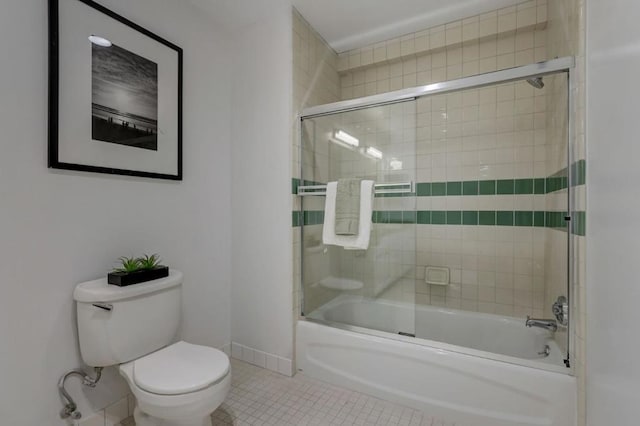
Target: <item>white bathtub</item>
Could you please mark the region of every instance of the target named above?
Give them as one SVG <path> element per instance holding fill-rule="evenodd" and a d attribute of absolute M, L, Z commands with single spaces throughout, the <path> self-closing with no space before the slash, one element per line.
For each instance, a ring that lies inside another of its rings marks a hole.
<path fill-rule="evenodd" d="M 547 331 L 526 328 L 521 320 L 500 317 L 496 315 L 473 313 L 383 301 L 342 295 L 307 316 L 318 321 L 353 324 L 346 329 L 304 320 L 297 321 L 296 360 L 298 369 L 307 375 L 422 410 L 429 415 L 463 426 L 575 426 L 576 380 L 564 372 L 546 371 L 540 367 L 560 370 L 562 355 Z M 542 358 L 539 354 L 549 344 L 551 356 Z M 396 335 L 400 332 L 416 333 L 416 338 Z"/>
<path fill-rule="evenodd" d="M 521 319 L 489 314 L 397 302 L 351 295 L 341 295 L 307 315 L 311 319 L 334 323 L 345 324 L 397 334 L 401 332 L 415 334 L 415 337 L 512 357 L 533 360 L 549 365 L 563 366 L 563 355 L 550 332 L 539 328 L 527 328 Z M 547 345 L 549 349 L 549 356 L 543 356 Z"/>

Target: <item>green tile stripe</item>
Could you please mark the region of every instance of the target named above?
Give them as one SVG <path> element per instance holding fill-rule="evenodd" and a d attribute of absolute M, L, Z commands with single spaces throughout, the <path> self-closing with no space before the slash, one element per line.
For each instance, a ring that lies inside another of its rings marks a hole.
<path fill-rule="evenodd" d="M 546 227 L 555 228 L 566 228 L 566 221 L 565 223 L 566 212 L 550 211 L 545 212 L 545 223 Z"/>
<path fill-rule="evenodd" d="M 562 190 L 568 188 L 568 180 L 566 176 L 553 176 L 548 178 L 547 176 L 545 185 L 546 187 L 546 193 L 550 193 Z"/>
<path fill-rule="evenodd" d="M 567 168 L 564 168 L 546 178 L 546 193 L 550 193 L 568 188 L 568 176 Z M 578 160 L 571 165 L 570 169 L 572 186 L 586 185 L 586 160 Z"/>
<path fill-rule="evenodd" d="M 376 224 L 431 224 L 499 226 L 538 227 L 556 228 L 562 230 L 566 230 L 565 212 L 547 211 L 428 211 L 424 210 L 418 211 L 401 211 L 397 210 L 385 211 L 376 210 L 372 214 L 372 221 Z M 316 225 L 324 223 L 324 210 L 310 210 L 302 212 L 294 211 L 292 215 L 292 226 L 311 225 Z M 584 236 L 586 231 L 586 215 L 584 211 L 577 211 L 573 213 L 572 233 Z"/>
<path fill-rule="evenodd" d="M 582 236 L 586 236 L 586 212 L 582 211 L 575 211 L 572 216 L 573 221 L 572 224 L 572 234 Z"/>
<path fill-rule="evenodd" d="M 418 224 L 448 224 L 471 225 L 500 226 L 544 226 L 545 214 L 536 216 L 537 212 L 529 211 L 418 211 L 416 216 Z"/>
<path fill-rule="evenodd" d="M 566 189 L 568 185 L 567 168 L 565 168 L 546 178 L 533 178 L 486 180 L 434 182 L 422 182 L 416 184 L 416 196 L 448 196 L 471 195 L 511 195 L 544 194 Z M 584 185 L 586 181 L 586 160 L 580 160 L 572 164 L 571 169 L 572 182 L 574 186 Z"/>
<path fill-rule="evenodd" d="M 545 178 L 536 178 L 489 180 L 441 182 L 428 182 L 416 183 L 416 193 L 390 194 L 376 194 L 376 197 L 436 196 L 455 195 L 531 194 L 544 194 L 568 188 L 567 168 L 564 168 Z M 573 186 L 586 185 L 586 160 L 575 161 L 570 167 Z M 322 185 L 326 183 L 292 178 L 292 194 L 297 194 L 297 188 L 301 185 Z"/>
<path fill-rule="evenodd" d="M 292 225 L 293 227 L 322 224 L 324 223 L 324 210 L 307 210 L 303 212 L 299 211 L 292 211 Z"/>
<path fill-rule="evenodd" d="M 568 180 L 566 176 L 554 176 L 556 175 L 545 178 L 503 179 L 497 180 L 462 181 L 444 182 L 422 182 L 416 184 L 416 194 L 402 194 L 405 195 L 416 195 L 420 197 L 431 196 L 458 196 L 495 195 L 527 195 L 531 194 L 542 195 L 562 190 L 568 188 Z M 573 186 L 585 185 L 584 167 L 575 167 L 576 179 L 573 180 Z"/>
<path fill-rule="evenodd" d="M 566 178 L 535 178 L 465 181 L 421 183 L 416 184 L 416 196 L 458 196 L 495 195 L 511 195 L 544 194 L 566 188 Z"/>
<path fill-rule="evenodd" d="M 417 196 L 455 196 L 462 195 L 466 196 L 485 195 L 545 194 L 546 178 L 526 178 L 524 179 L 511 179 L 447 182 L 421 183 L 417 184 Z"/>
<path fill-rule="evenodd" d="M 546 194 L 566 189 L 568 185 L 567 168 L 564 168 L 545 178 L 502 179 L 496 180 L 485 180 L 438 182 L 424 182 L 416 183 L 416 193 L 376 194 L 376 197 L 400 197 L 423 196 L 448 196 L 471 195 L 509 195 Z M 586 160 L 579 160 L 571 165 L 571 174 L 573 186 L 586 185 Z M 326 183 L 292 178 L 292 194 L 297 194 L 297 187 L 303 185 L 322 185 Z"/>
<path fill-rule="evenodd" d="M 315 225 L 324 223 L 324 210 L 307 210 L 303 212 L 298 212 L 299 214 L 298 221 L 305 225 Z"/>
<path fill-rule="evenodd" d="M 586 160 L 582 159 L 583 160 L 579 160 L 571 165 L 571 172 L 572 182 L 574 186 L 582 185 L 586 185 Z"/>
<path fill-rule="evenodd" d="M 292 227 L 298 227 L 302 225 L 301 216 L 300 211 L 292 211 Z"/>

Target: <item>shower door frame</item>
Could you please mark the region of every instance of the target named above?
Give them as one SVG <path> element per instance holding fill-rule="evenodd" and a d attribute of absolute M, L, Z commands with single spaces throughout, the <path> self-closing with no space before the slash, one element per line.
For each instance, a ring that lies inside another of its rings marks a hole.
<path fill-rule="evenodd" d="M 575 155 L 575 137 L 574 124 L 576 79 L 575 72 L 575 57 L 569 56 L 502 70 L 441 82 L 342 101 L 325 104 L 306 108 L 299 114 L 296 125 L 298 135 L 300 175 L 303 180 L 303 166 L 302 157 L 303 143 L 302 124 L 303 120 L 414 100 L 422 97 L 484 87 L 492 85 L 524 80 L 524 79 L 566 72 L 567 78 L 568 103 L 567 138 L 567 210 L 568 214 L 566 218 L 567 234 L 567 294 L 569 310 L 569 318 L 567 327 L 568 345 L 565 362 L 566 370 L 542 367 L 523 362 L 517 365 L 526 365 L 551 371 L 557 371 L 574 375 L 575 333 L 575 322 L 572 317 L 575 303 L 574 275 L 573 270 L 574 266 L 573 257 L 575 252 L 572 228 L 574 221 L 574 210 L 573 183 L 571 170 Z M 325 323 L 328 325 L 353 331 L 368 333 L 385 337 L 386 333 L 338 323 Z M 301 317 L 304 318 L 304 303 L 303 268 L 300 264 L 301 279 L 298 285 Z M 304 226 L 301 225 L 300 262 L 304 261 L 304 249 L 303 238 Z M 464 347 L 465 351 L 459 352 L 478 355 L 474 349 Z M 304 197 L 301 197 L 300 212 L 304 211 Z M 393 337 L 417 343 L 415 340 L 398 336 Z M 501 359 L 500 355 L 490 359 Z"/>

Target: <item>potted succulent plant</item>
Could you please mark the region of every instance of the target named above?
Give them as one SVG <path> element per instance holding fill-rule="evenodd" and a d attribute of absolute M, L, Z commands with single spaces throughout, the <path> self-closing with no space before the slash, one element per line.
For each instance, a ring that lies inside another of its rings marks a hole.
<path fill-rule="evenodd" d="M 165 277 L 169 275 L 169 267 L 159 264 L 160 260 L 158 254 L 146 255 L 137 258 L 131 257 L 119 257 L 120 267 L 116 268 L 108 274 L 108 283 L 113 285 L 124 286 L 140 283 Z"/>

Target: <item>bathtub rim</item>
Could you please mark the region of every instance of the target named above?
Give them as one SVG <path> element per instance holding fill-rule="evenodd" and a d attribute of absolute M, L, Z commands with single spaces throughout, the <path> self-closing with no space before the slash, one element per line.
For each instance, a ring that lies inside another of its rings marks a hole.
<path fill-rule="evenodd" d="M 355 294 L 343 293 L 317 308 L 309 313 L 310 315 L 318 311 L 324 311 L 339 306 L 344 303 L 352 302 L 372 302 L 390 305 L 404 305 L 406 304 L 415 309 L 424 309 L 454 314 L 469 314 L 478 317 L 496 317 L 501 321 L 520 323 L 524 322 L 524 319 L 511 316 L 475 311 L 470 311 L 442 306 L 428 305 L 417 305 L 402 301 L 391 300 L 378 297 L 371 297 Z M 546 333 L 546 331 L 539 328 L 532 328 L 529 332 L 542 333 Z M 314 318 L 303 315 L 301 316 L 313 320 Z M 393 332 L 388 334 L 394 335 Z"/>
<path fill-rule="evenodd" d="M 465 355 L 472 356 L 522 367 L 536 369 L 571 376 L 575 376 L 573 366 L 569 367 L 565 367 L 552 364 L 548 364 L 505 355 L 498 354 L 427 339 L 410 337 L 383 331 L 341 323 L 331 321 L 308 318 L 304 316 L 299 316 L 297 321 L 303 321 L 317 324 L 322 326 L 340 329 L 361 334 L 417 345 L 437 350 L 445 351 Z"/>

